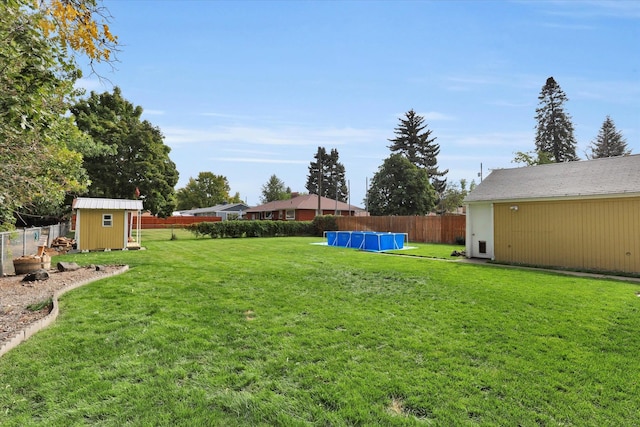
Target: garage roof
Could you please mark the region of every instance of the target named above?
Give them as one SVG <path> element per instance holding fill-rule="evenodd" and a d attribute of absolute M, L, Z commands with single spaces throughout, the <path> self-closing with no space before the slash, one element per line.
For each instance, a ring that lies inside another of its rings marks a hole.
<path fill-rule="evenodd" d="M 640 195 L 640 155 L 624 156 L 572 162 L 547 164 L 543 165 L 494 170 L 465 198 L 465 203 L 484 201 L 500 201 L 530 199 L 570 198 L 623 196 Z"/>
<path fill-rule="evenodd" d="M 143 209 L 143 202 L 139 200 L 113 199 L 101 198 L 76 198 L 73 202 L 72 209 L 91 209 L 114 210 L 122 210 L 139 211 Z"/>
<path fill-rule="evenodd" d="M 256 212 L 271 211 L 293 209 L 315 210 L 318 206 L 318 196 L 314 194 L 308 194 L 306 195 L 302 195 L 285 200 L 274 201 L 248 209 L 247 212 Z M 333 210 L 335 209 L 343 211 L 358 211 L 363 210 L 356 206 L 324 197 L 321 197 L 321 210 Z"/>

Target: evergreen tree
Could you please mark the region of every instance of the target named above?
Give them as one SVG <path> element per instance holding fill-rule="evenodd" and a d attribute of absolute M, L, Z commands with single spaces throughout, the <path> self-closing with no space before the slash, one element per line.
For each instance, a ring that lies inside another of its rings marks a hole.
<path fill-rule="evenodd" d="M 285 186 L 285 183 L 281 180 L 274 174 L 269 178 L 268 182 L 263 185 L 261 189 L 262 193 L 261 199 L 261 203 L 265 204 L 272 201 L 286 200 L 291 198 L 291 189 Z"/>
<path fill-rule="evenodd" d="M 599 158 L 629 155 L 632 151 L 628 149 L 626 141 L 621 132 L 618 132 L 613 121 L 609 116 L 607 116 L 596 138 L 592 143 L 590 147 L 592 152 L 591 158 Z"/>
<path fill-rule="evenodd" d="M 344 202 L 348 201 L 348 191 L 346 183 L 345 170 L 344 165 L 339 162 L 339 155 L 337 149 L 332 149 L 328 155 L 324 147 L 318 147 L 318 152 L 314 155 L 315 161 L 310 162 L 309 171 L 305 188 L 312 194 L 319 194 L 324 197 Z"/>
<path fill-rule="evenodd" d="M 428 129 L 423 116 L 417 115 L 413 109 L 405 113 L 405 118 L 401 118 L 399 126 L 395 128 L 396 137 L 388 140 L 392 143 L 389 147 L 391 151 L 399 153 L 406 157 L 410 162 L 418 167 L 425 169 L 433 186 L 438 194 L 442 194 L 446 187 L 446 178 L 442 178 L 448 173 L 448 169 L 441 172 L 438 168 L 437 157 L 440 152 L 440 148 L 439 144 L 435 143 L 436 137 L 431 137 L 432 131 Z"/>
<path fill-rule="evenodd" d="M 537 124 L 535 142 L 536 151 L 545 153 L 552 162 L 562 162 L 579 160 L 576 154 L 576 147 L 577 143 L 574 136 L 574 130 L 570 115 L 565 112 L 563 107 L 568 98 L 556 82 L 553 77 L 549 77 L 543 87 L 539 96 L 539 106 L 536 110 L 536 118 Z"/>
<path fill-rule="evenodd" d="M 365 203 L 370 214 L 375 216 L 392 215 L 426 215 L 433 209 L 436 203 L 436 196 L 425 169 L 417 167 L 401 154 L 397 153 L 387 158 L 374 176 L 367 194 L 367 199 Z"/>
<path fill-rule="evenodd" d="M 175 165 L 169 158 L 170 149 L 163 141 L 164 137 L 159 129 L 146 120 L 141 121 L 142 108 L 134 105 L 124 99 L 120 90 L 117 86 L 112 94 L 107 92 L 99 95 L 92 92 L 89 98 L 78 103 L 71 109 L 79 128 L 88 134 L 96 141 L 110 147 L 116 154 L 100 154 L 84 157 L 84 166 L 91 180 L 87 196 L 94 197 L 119 198 L 132 199 L 137 189 L 144 197 L 144 208 L 155 215 L 169 216 L 176 207 L 176 197 L 174 188 L 178 180 L 178 172 Z"/>

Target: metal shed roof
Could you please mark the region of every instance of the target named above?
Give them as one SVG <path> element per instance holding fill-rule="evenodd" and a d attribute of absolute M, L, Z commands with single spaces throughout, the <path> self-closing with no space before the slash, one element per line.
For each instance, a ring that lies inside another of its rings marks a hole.
<path fill-rule="evenodd" d="M 603 197 L 640 195 L 640 155 L 626 156 L 532 166 L 507 169 L 499 169 L 495 170 L 465 198 L 465 202 L 498 201 L 533 199 Z"/>
<path fill-rule="evenodd" d="M 115 199 L 99 198 L 76 198 L 73 202 L 72 209 L 89 209 L 120 210 L 141 211 L 143 208 L 143 202 L 139 200 Z"/>

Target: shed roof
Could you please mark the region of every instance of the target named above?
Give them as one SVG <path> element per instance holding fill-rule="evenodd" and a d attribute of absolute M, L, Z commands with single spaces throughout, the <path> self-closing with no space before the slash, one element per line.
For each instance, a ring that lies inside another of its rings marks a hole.
<path fill-rule="evenodd" d="M 640 195 L 640 155 L 624 156 L 589 160 L 505 169 L 496 169 L 486 178 L 465 198 L 465 202 L 520 200 L 525 199 L 577 198 L 588 197 L 603 197 Z"/>
<path fill-rule="evenodd" d="M 139 211 L 143 209 L 143 204 L 142 200 L 113 199 L 101 198 L 76 198 L 73 202 L 72 209 L 88 209 L 121 210 Z"/>
<path fill-rule="evenodd" d="M 309 194 L 307 195 L 302 195 L 286 200 L 274 201 L 248 209 L 247 212 L 276 211 L 276 210 L 295 209 L 316 210 L 318 207 L 318 196 L 314 194 Z M 343 211 L 358 211 L 363 210 L 356 206 L 324 197 L 321 197 L 321 210 L 331 210 L 335 209 Z"/>

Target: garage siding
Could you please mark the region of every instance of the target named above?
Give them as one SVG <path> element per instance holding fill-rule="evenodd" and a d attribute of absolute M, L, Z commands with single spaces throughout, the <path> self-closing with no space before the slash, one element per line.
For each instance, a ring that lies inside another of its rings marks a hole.
<path fill-rule="evenodd" d="M 546 266 L 556 266 L 592 270 L 617 271 L 631 273 L 640 273 L 640 198 L 622 198 L 560 201 L 496 203 L 494 207 L 494 223 L 495 259 L 498 261 Z"/>

